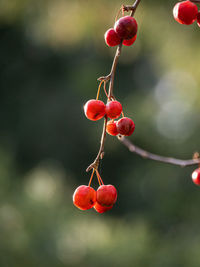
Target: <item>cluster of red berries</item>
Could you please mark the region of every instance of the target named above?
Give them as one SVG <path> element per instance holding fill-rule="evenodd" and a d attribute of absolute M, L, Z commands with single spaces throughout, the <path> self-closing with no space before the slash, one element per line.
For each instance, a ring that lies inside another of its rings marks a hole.
<path fill-rule="evenodd" d="M 131 118 L 125 117 L 122 118 L 117 121 L 114 121 L 114 119 L 119 118 L 122 113 L 122 107 L 121 103 L 115 100 L 110 101 L 109 99 L 106 105 L 105 105 L 103 101 L 93 99 L 88 101 L 87 102 L 84 106 L 84 111 L 87 118 L 94 121 L 98 120 L 106 116 L 112 120 L 108 121 L 106 128 L 107 133 L 111 135 L 115 136 L 119 134 L 127 136 L 129 136 L 133 133 L 135 129 L 135 125 Z"/>
<path fill-rule="evenodd" d="M 116 21 L 114 25 L 114 28 L 111 28 L 107 30 L 104 36 L 106 44 L 111 47 L 119 45 L 122 41 L 122 44 L 126 46 L 130 46 L 136 41 L 137 35 L 137 28 L 138 28 L 136 20 L 133 17 L 129 16 L 124 16 Z"/>
<path fill-rule="evenodd" d="M 99 213 L 103 213 L 111 209 L 115 203 L 117 199 L 117 192 L 116 188 L 112 185 L 104 185 L 101 178 L 100 177 L 99 173 L 97 171 L 97 177 L 100 183 L 100 185 L 96 192 L 90 185 L 90 182 L 88 186 L 82 185 L 78 187 L 75 191 L 73 195 L 73 202 L 76 207 L 82 210 L 87 210 L 92 208 L 92 207 Z M 90 181 L 93 178 L 91 177 Z M 101 183 L 100 181 L 99 179 L 101 179 Z"/>
<path fill-rule="evenodd" d="M 200 12 L 198 12 L 198 8 L 196 4 L 191 1 L 183 1 L 176 4 L 173 9 L 173 13 L 175 20 L 181 24 L 189 25 L 193 23 L 197 20 L 197 23 L 200 28 Z"/>
<path fill-rule="evenodd" d="M 106 92 L 106 81 L 102 80 L 100 84 L 98 90 L 96 99 L 92 99 L 88 101 L 84 106 L 84 112 L 86 116 L 89 120 L 95 121 L 99 120 L 104 117 L 106 118 L 106 130 L 108 134 L 115 136 L 119 134 L 120 135 L 130 136 L 135 130 L 135 125 L 132 119 L 124 116 L 121 103 L 111 96 Z M 117 192 L 116 188 L 112 185 L 104 185 L 102 180 L 97 169 L 93 167 L 93 170 L 88 186 L 84 185 L 79 186 L 75 191 L 73 195 L 73 202 L 75 206 L 82 210 L 87 210 L 93 208 L 99 213 L 102 213 L 111 209 L 115 203 L 117 199 Z M 135 41 L 137 36 L 137 22 L 132 16 L 126 16 L 121 18 L 115 22 L 114 29 L 109 29 L 105 34 L 105 41 L 108 46 L 114 46 L 118 45 L 122 42 L 124 45 L 128 46 L 132 45 Z M 98 100 L 101 87 L 101 85 L 104 81 L 104 90 L 107 97 L 107 104 L 100 100 Z M 99 184 L 99 187 L 96 192 L 90 185 L 94 174 L 95 171 L 96 173 Z M 122 116 L 123 117 L 116 121 L 114 120 Z M 112 119 L 107 122 L 107 118 Z"/>

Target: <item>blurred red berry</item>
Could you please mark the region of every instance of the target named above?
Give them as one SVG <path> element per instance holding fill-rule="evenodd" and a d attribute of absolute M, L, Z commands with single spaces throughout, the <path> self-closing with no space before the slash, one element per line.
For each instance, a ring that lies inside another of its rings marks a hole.
<path fill-rule="evenodd" d="M 121 39 L 118 35 L 113 28 L 109 28 L 111 29 L 108 29 L 104 35 L 104 38 L 107 45 L 111 47 L 115 46 L 120 44 L 121 40 Z"/>
<path fill-rule="evenodd" d="M 127 46 L 131 46 L 136 40 L 137 39 L 137 35 L 134 36 L 134 37 L 128 40 L 123 40 L 123 45 Z"/>
<path fill-rule="evenodd" d="M 181 24 L 184 24 L 189 25 L 193 23 L 196 19 L 197 17 L 198 9 L 196 5 L 190 1 L 182 1 L 184 2 L 179 2 L 175 5 L 173 9 L 173 13 L 175 20 Z"/>
<path fill-rule="evenodd" d="M 116 126 L 116 122 L 114 121 L 108 121 L 106 128 L 107 133 L 113 136 L 119 135 L 118 134 L 117 127 Z"/>
<path fill-rule="evenodd" d="M 130 39 L 134 37 L 136 35 L 138 26 L 136 21 L 133 17 L 129 16 L 125 16 L 116 21 L 114 27 L 115 32 L 117 33 L 120 38 L 125 39 Z"/>
<path fill-rule="evenodd" d="M 118 120 L 116 124 L 118 133 L 122 135 L 129 136 L 133 133 L 135 129 L 135 125 L 133 121 L 129 118 L 127 117 L 125 117 L 123 118 L 119 120 Z"/>
<path fill-rule="evenodd" d="M 102 206 L 97 202 L 96 202 L 93 208 L 99 213 L 103 213 L 111 209 L 112 209 L 113 205 L 109 206 L 110 207 Z"/>
<path fill-rule="evenodd" d="M 114 119 L 118 118 L 121 114 L 122 110 L 122 106 L 120 102 L 116 101 L 109 101 L 106 105 L 106 113 L 109 118 Z"/>
<path fill-rule="evenodd" d="M 73 202 L 76 207 L 82 210 L 86 210 L 90 209 L 95 205 L 96 201 L 96 191 L 91 187 L 83 185 L 80 185 L 75 191 L 73 195 Z"/>
<path fill-rule="evenodd" d="M 117 192 L 116 188 L 112 185 L 101 185 L 97 190 L 97 201 L 101 206 L 105 206 L 108 207 L 112 205 L 116 202 L 117 198 Z"/>
<path fill-rule="evenodd" d="M 200 28 L 200 12 L 198 12 L 197 17 L 197 24 Z"/>
<path fill-rule="evenodd" d="M 192 175 L 192 179 L 195 184 L 199 186 L 200 186 L 200 168 L 198 168 L 194 171 L 193 171 Z"/>
<path fill-rule="evenodd" d="M 106 106 L 105 105 L 102 101 L 93 99 L 88 101 L 87 102 L 84 106 L 84 111 L 87 118 L 94 121 L 98 120 L 105 116 L 105 110 Z"/>

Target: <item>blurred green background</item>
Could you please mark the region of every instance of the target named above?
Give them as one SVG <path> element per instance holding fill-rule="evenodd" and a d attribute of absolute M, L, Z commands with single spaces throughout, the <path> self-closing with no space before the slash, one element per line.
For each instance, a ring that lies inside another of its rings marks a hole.
<path fill-rule="evenodd" d="M 101 215 L 92 210 L 83 212 L 74 207 L 72 201 L 72 193 L 79 184 L 88 184 L 89 176 L 85 170 L 95 157 L 98 150 L 103 121 L 93 122 L 86 119 L 83 113 L 83 104 L 96 95 L 98 77 L 109 73 L 116 48 L 106 48 L 103 36 L 105 31 L 113 25 L 115 16 L 121 4 L 132 4 L 132 1 L 123 2 L 116 0 L 105 1 L 89 0 L 47 0 L 43 1 L 21 0 L 0 0 L 0 9 L 0 141 L 0 267 L 36 267 L 92 266 L 177 267 L 200 267 L 200 233 L 200 189 L 192 183 L 190 176 L 195 166 L 183 168 L 145 160 L 130 152 L 115 138 L 108 136 L 106 143 L 106 152 L 100 171 L 105 184 L 114 184 L 118 190 L 118 201 L 112 210 Z M 121 101 L 125 114 L 135 120 L 136 128 L 134 135 L 130 139 L 136 144 L 154 153 L 186 159 L 200 148 L 200 65 L 200 29 L 195 23 L 191 26 L 180 25 L 173 19 L 172 12 L 175 1 L 142 1 L 135 15 L 139 25 L 138 39 L 133 46 L 123 48 L 115 79 L 115 96 Z M 97 187 L 96 180 L 92 186 Z M 101 98 L 105 99 L 102 91 Z"/>

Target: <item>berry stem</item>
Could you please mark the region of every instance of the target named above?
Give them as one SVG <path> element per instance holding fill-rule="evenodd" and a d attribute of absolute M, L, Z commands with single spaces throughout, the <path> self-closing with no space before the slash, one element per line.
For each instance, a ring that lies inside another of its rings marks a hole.
<path fill-rule="evenodd" d="M 93 170 L 88 184 L 89 188 L 90 187 L 93 177 L 95 170 L 94 168 Z"/>
<path fill-rule="evenodd" d="M 104 81 L 102 80 L 99 85 L 97 93 L 96 100 L 98 100 L 100 92 L 101 86 Z"/>
<path fill-rule="evenodd" d="M 101 183 L 100 185 L 104 185 L 103 181 L 98 171 L 99 170 L 96 170 L 96 174 Z"/>
<path fill-rule="evenodd" d="M 96 172 L 97 179 L 100 186 L 101 186 L 101 182 L 98 175 L 97 174 Z"/>
<path fill-rule="evenodd" d="M 121 11 L 123 15 L 123 5 L 122 5 L 117 13 L 115 18 L 115 22 L 116 22 L 119 16 L 119 15 Z"/>
<path fill-rule="evenodd" d="M 106 81 L 104 81 L 104 91 L 106 95 L 106 96 L 110 101 L 110 97 L 109 99 L 108 94 L 106 90 Z"/>

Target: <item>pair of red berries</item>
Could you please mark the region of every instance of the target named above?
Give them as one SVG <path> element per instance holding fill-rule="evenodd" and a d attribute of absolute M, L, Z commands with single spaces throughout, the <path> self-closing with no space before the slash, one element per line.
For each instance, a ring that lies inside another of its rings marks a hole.
<path fill-rule="evenodd" d="M 117 192 L 116 188 L 112 185 L 100 185 L 96 192 L 92 187 L 83 185 L 80 185 L 75 191 L 73 195 L 73 202 L 76 207 L 82 210 L 87 210 L 92 208 L 92 207 L 99 213 L 103 213 L 111 209 L 115 203 L 117 199 Z"/>
<path fill-rule="evenodd" d="M 195 184 L 199 186 L 200 186 L 200 168 L 197 168 L 197 169 L 193 171 L 192 175 L 192 179 Z"/>
<path fill-rule="evenodd" d="M 117 118 L 121 115 L 122 111 L 122 106 L 120 102 L 116 101 L 110 101 L 105 105 L 103 101 L 93 99 L 88 101 L 87 102 L 84 106 L 84 111 L 87 118 L 94 121 L 98 120 L 102 118 L 106 115 L 110 118 L 112 119 L 116 119 Z"/>
<path fill-rule="evenodd" d="M 111 47 L 119 45 L 122 42 L 123 45 L 128 46 L 132 45 L 135 41 L 137 37 L 137 30 L 138 28 L 136 20 L 133 17 L 129 16 L 125 16 L 116 21 L 114 27 L 107 30 L 104 36 L 106 44 Z"/>
<path fill-rule="evenodd" d="M 135 125 L 133 121 L 129 118 L 128 117 L 124 117 L 117 121 L 112 121 L 117 118 L 121 115 L 122 111 L 122 107 L 121 103 L 115 100 L 111 101 L 110 101 L 105 105 L 103 101 L 94 99 L 87 101 L 87 102 L 84 107 L 84 111 L 87 118 L 91 120 L 95 121 L 100 119 L 106 115 L 108 118 L 113 119 L 108 122 L 106 128 L 107 133 L 111 135 L 115 136 L 119 134 L 127 136 L 129 136 L 133 133 L 135 129 Z"/>
<path fill-rule="evenodd" d="M 175 20 L 181 24 L 189 25 L 193 23 L 197 20 L 197 23 L 200 28 L 200 12 L 198 12 L 198 10 L 197 5 L 193 3 L 190 1 L 184 1 L 176 4 L 173 9 L 173 13 Z"/>
<path fill-rule="evenodd" d="M 135 129 L 135 125 L 134 123 L 131 119 L 127 117 L 124 117 L 117 121 L 114 121 L 112 120 L 107 123 L 106 129 L 107 133 L 113 136 L 115 136 L 119 134 L 126 136 L 131 136 Z"/>

